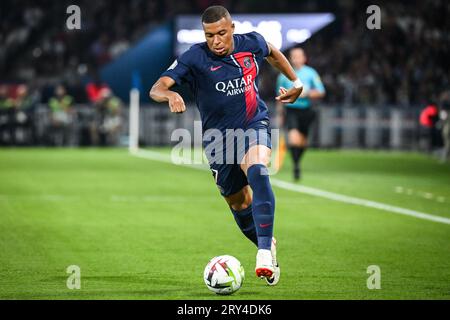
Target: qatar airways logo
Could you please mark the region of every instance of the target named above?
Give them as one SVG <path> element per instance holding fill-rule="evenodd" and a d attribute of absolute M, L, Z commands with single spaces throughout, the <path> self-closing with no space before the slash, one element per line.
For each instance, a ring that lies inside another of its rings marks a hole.
<path fill-rule="evenodd" d="M 226 96 L 233 96 L 235 95 L 244 93 L 252 89 L 253 82 L 253 78 L 251 74 L 250 74 L 245 77 L 238 78 L 224 82 L 217 82 L 215 86 L 216 90 L 221 92 L 226 93 Z"/>

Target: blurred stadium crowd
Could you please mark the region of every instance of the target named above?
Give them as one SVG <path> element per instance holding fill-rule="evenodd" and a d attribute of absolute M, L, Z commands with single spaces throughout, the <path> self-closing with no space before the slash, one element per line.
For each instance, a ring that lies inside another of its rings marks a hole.
<path fill-rule="evenodd" d="M 303 44 L 309 59 L 308 63 L 316 69 L 322 77 L 327 93 L 324 103 L 352 106 L 367 105 L 405 107 L 423 107 L 432 104 L 441 109 L 448 109 L 450 84 L 450 2 L 446 0 L 376 1 L 382 9 L 382 30 L 370 30 L 366 29 L 366 8 L 373 2 L 344 0 L 328 1 L 291 1 L 223 0 L 219 1 L 201 0 L 180 1 L 176 0 L 87 1 L 18 0 L 1 2 L 0 41 L 0 144 L 15 144 L 16 128 L 27 128 L 29 139 L 24 139 L 30 144 L 71 144 L 64 139 L 77 121 L 81 134 L 77 144 L 115 144 L 121 124 L 121 102 L 96 75 L 99 68 L 120 55 L 151 29 L 179 14 L 199 14 L 209 5 L 221 3 L 233 13 L 262 13 L 333 12 L 338 20 Z M 34 107 L 39 103 L 47 105 L 52 116 L 43 135 L 33 135 Z M 66 9 L 71 3 L 82 7 L 82 28 L 80 32 L 68 32 L 65 27 Z M 264 66 L 259 90 L 264 99 L 273 99 L 276 75 L 271 68 Z M 73 105 L 82 103 L 93 111 L 86 120 L 79 111 L 74 112 Z"/>
<path fill-rule="evenodd" d="M 86 84 L 86 95 L 89 101 L 79 108 L 75 108 L 76 101 L 67 91 L 66 87 L 61 84 L 55 85 L 53 95 L 49 97 L 46 103 L 48 110 L 43 110 L 37 107 L 42 101 L 38 89 L 31 91 L 27 84 L 9 85 L 0 85 L 0 145 L 23 145 L 84 146 L 98 145 L 99 146 L 118 145 L 123 121 L 122 112 L 123 105 L 119 98 L 114 95 L 108 85 L 95 80 Z M 45 130 L 39 130 L 42 126 Z"/>

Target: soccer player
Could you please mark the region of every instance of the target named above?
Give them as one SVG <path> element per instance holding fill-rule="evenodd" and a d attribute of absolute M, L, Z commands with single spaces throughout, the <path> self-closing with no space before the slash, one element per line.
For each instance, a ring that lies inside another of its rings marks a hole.
<path fill-rule="evenodd" d="M 290 79 L 289 89 L 281 88 L 277 100 L 283 103 L 293 103 L 302 92 L 302 85 L 288 61 L 282 53 L 256 32 L 239 35 L 234 34 L 235 26 L 227 9 L 221 6 L 211 6 L 203 12 L 202 21 L 206 42 L 194 45 L 180 56 L 161 76 L 150 91 L 150 97 L 157 102 L 168 102 L 171 112 L 178 113 L 184 112 L 186 108 L 182 96 L 169 89 L 176 84 L 188 83 L 195 96 L 196 103 L 201 115 L 203 136 L 203 144 L 205 151 L 214 144 L 206 135 L 212 129 L 218 130 L 226 136 L 229 129 L 241 129 L 249 132 L 249 142 L 245 139 L 245 149 L 242 157 L 236 154 L 234 146 L 224 144 L 223 153 L 233 152 L 233 163 L 222 163 L 208 157 L 209 164 L 218 188 L 231 210 L 237 223 L 244 235 L 258 247 L 255 272 L 258 277 L 265 278 L 269 285 L 275 285 L 279 281 L 280 271 L 276 257 L 276 244 L 273 234 L 275 200 L 269 179 L 267 166 L 270 160 L 271 150 L 268 110 L 266 105 L 259 97 L 257 86 L 257 79 L 259 68 L 264 59 Z"/>
<path fill-rule="evenodd" d="M 308 135 L 309 129 L 316 116 L 315 112 L 312 108 L 312 101 L 324 97 L 325 93 L 325 89 L 317 72 L 312 68 L 306 65 L 306 56 L 302 48 L 292 48 L 290 52 L 289 58 L 295 70 L 296 75 L 304 85 L 303 90 L 299 98 L 292 103 L 285 104 L 284 107 L 281 103 L 277 103 L 277 112 L 282 123 L 287 124 L 288 134 L 288 146 L 290 150 L 294 166 L 294 180 L 298 181 L 301 176 L 301 171 L 300 162 L 308 144 Z M 280 74 L 277 79 L 277 90 L 288 85 L 291 81 L 284 74 Z"/>

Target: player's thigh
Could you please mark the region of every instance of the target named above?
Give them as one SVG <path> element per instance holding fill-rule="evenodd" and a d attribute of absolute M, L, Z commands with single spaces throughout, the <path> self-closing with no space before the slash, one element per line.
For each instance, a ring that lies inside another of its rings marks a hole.
<path fill-rule="evenodd" d="M 271 150 L 268 146 L 260 144 L 252 146 L 251 146 L 245 155 L 242 163 L 241 164 L 241 168 L 243 172 L 247 175 L 247 171 L 252 165 L 259 164 L 266 166 L 269 164 L 271 156 Z"/>
<path fill-rule="evenodd" d="M 244 210 L 250 206 L 252 201 L 252 197 L 249 186 L 245 185 L 241 190 L 236 193 L 232 194 L 228 196 L 224 196 L 224 198 L 228 205 L 234 210 L 239 211 Z"/>

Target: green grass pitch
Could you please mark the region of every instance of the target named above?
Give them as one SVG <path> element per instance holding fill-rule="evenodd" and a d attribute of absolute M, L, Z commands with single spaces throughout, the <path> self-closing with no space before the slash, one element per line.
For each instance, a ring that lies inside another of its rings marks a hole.
<path fill-rule="evenodd" d="M 275 234 L 279 243 L 278 257 L 282 270 L 282 279 L 277 287 L 268 287 L 254 275 L 256 248 L 241 235 L 209 172 L 130 156 L 125 149 L 0 149 L 0 299 L 323 299 L 450 299 L 450 225 L 430 221 L 275 188 L 276 204 Z M 303 185 L 450 218 L 450 166 L 419 154 L 346 151 L 310 151 L 305 155 Z M 207 290 L 203 282 L 203 269 L 211 257 L 227 253 L 238 258 L 245 268 L 246 278 L 242 288 L 231 297 L 217 296 Z M 81 290 L 69 290 L 66 286 L 68 265 L 78 265 L 81 269 Z M 377 264 L 381 270 L 381 290 L 367 289 L 367 268 Z M 276 175 L 277 179 L 291 181 L 290 164 L 288 160 L 282 171 Z"/>

